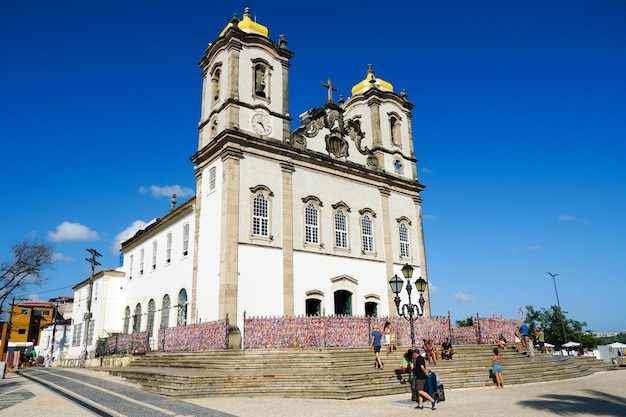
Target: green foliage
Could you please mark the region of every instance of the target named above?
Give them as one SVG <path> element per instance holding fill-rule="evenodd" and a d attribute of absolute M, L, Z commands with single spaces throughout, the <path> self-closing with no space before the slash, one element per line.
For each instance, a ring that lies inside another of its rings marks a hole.
<path fill-rule="evenodd" d="M 472 327 L 474 326 L 474 322 L 473 317 L 472 318 L 471 316 L 466 319 L 462 320 L 458 320 L 455 322 L 457 327 Z"/>
<path fill-rule="evenodd" d="M 560 310 L 558 306 L 551 306 L 550 309 L 541 308 L 541 310 L 535 310 L 532 305 L 526 306 L 527 312 L 526 317 L 526 321 L 530 329 L 534 329 L 540 326 L 543 330 L 545 335 L 545 341 L 554 345 L 557 349 L 563 344 L 565 339 L 580 343 L 584 348 L 591 349 L 597 346 L 599 342 L 597 338 L 588 333 L 583 331 L 583 328 L 587 326 L 587 322 L 581 322 L 567 318 L 567 312 Z M 565 328 L 566 338 L 563 335 L 563 328 Z"/>

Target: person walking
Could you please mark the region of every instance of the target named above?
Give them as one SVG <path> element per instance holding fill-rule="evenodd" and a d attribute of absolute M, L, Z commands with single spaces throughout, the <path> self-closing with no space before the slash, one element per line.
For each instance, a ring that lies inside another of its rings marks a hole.
<path fill-rule="evenodd" d="M 496 378 L 497 388 L 504 388 L 504 385 L 502 373 L 502 357 L 500 356 L 498 348 L 494 348 L 493 352 L 492 361 L 492 366 L 493 372 Z"/>
<path fill-rule="evenodd" d="M 516 351 L 519 353 L 523 352 L 522 351 L 522 342 L 520 333 L 518 329 L 516 329 L 515 332 L 515 341 Z"/>
<path fill-rule="evenodd" d="M 528 349 L 528 345 L 529 327 L 525 320 L 521 325 L 520 324 L 519 330 L 521 337 L 522 345 Z"/>
<path fill-rule="evenodd" d="M 387 355 L 389 355 L 392 351 L 392 342 L 391 323 L 388 321 L 386 321 L 383 327 L 383 342 L 386 346 L 387 348 Z"/>
<path fill-rule="evenodd" d="M 545 335 L 541 327 L 537 327 L 535 331 L 536 339 L 539 346 L 539 348 L 543 354 L 547 354 L 547 349 L 545 345 Z"/>
<path fill-rule="evenodd" d="M 414 377 L 414 381 L 418 404 L 414 409 L 424 409 L 423 402 L 425 398 L 431 402 L 431 409 L 435 410 L 438 401 L 425 391 L 426 379 L 432 372 L 425 367 L 425 359 L 420 354 L 420 350 L 416 348 L 413 352 L 412 370 Z"/>
<path fill-rule="evenodd" d="M 374 349 L 375 355 L 375 369 L 383 369 L 383 363 L 380 357 L 381 343 L 381 338 L 382 336 L 379 330 L 379 326 L 375 324 L 373 327 L 373 329 L 370 340 L 370 347 Z"/>

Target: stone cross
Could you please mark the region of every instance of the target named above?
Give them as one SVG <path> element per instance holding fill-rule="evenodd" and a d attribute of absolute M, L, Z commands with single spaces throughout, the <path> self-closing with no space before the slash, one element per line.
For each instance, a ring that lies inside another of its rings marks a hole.
<path fill-rule="evenodd" d="M 322 86 L 326 87 L 328 90 L 328 101 L 333 101 L 332 95 L 332 91 L 338 91 L 338 89 L 332 85 L 332 80 L 329 78 L 327 82 L 322 82 Z"/>

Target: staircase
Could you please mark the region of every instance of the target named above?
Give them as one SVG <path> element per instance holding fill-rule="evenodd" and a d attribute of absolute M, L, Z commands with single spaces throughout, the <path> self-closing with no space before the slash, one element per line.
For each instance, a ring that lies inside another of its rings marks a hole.
<path fill-rule="evenodd" d="M 131 382 L 139 384 L 144 390 L 174 397 L 237 396 L 261 395 L 287 397 L 338 399 L 348 399 L 395 394 L 410 393 L 408 375 L 399 370 L 405 348 L 396 351 L 388 356 L 382 351 L 383 361 L 385 365 L 383 370 L 374 369 L 374 353 L 366 349 L 249 350 L 234 350 L 180 353 L 168 353 L 156 352 L 134 357 L 129 366 L 117 368 L 103 366 L 97 369 L 122 377 Z M 506 385 L 581 377 L 595 372 L 613 369 L 610 364 L 591 357 L 568 357 L 537 354 L 534 359 L 509 349 L 500 352 L 503 358 L 503 376 Z M 440 361 L 430 369 L 437 372 L 446 389 L 492 386 L 493 382 L 489 378 L 493 345 L 466 345 L 455 347 L 454 360 Z"/>

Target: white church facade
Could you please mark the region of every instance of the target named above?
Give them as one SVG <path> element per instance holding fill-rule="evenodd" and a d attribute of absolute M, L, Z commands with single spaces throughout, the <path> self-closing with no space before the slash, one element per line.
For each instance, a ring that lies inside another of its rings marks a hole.
<path fill-rule="evenodd" d="M 395 315 L 396 309 L 388 281 L 408 263 L 415 269 L 414 278 L 427 276 L 420 193 L 425 188 L 418 181 L 411 124 L 413 106 L 404 93 L 395 93 L 391 84 L 376 77 L 370 65 L 364 80 L 355 83 L 349 99 L 334 101 L 331 81 L 324 83 L 328 90 L 328 101 L 301 114 L 299 127 L 292 132 L 288 86 L 291 53 L 282 35 L 276 43 L 269 36 L 267 28 L 251 20 L 248 9 L 240 20 L 235 17 L 209 46 L 200 62 L 203 80 L 202 103 L 197 152 L 190 157 L 195 169 L 196 195 L 171 210 L 122 243 L 123 265 L 115 270 L 105 270 L 75 286 L 75 301 L 92 293 L 89 352 L 97 339 L 113 334 L 151 330 L 155 338 L 159 327 L 170 327 L 229 318 L 235 333 L 246 316 L 331 315 Z M 85 303 L 75 302 L 72 354 L 77 355 L 84 349 L 83 330 L 77 333 L 87 312 Z M 425 315 L 430 316 L 430 295 L 426 289 Z"/>

